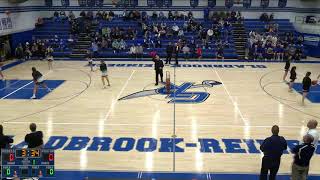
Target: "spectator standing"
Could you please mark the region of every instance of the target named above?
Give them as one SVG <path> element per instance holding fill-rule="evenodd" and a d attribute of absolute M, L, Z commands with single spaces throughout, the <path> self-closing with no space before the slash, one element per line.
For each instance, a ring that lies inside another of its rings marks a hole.
<path fill-rule="evenodd" d="M 129 55 L 130 53 L 131 57 L 133 57 L 137 58 L 136 54 L 137 56 L 136 51 L 137 49 L 135 45 L 133 44 L 130 48 Z"/>
<path fill-rule="evenodd" d="M 312 84 L 311 85 L 311 80 L 310 78 L 311 72 L 307 72 L 305 77 L 304 77 L 302 82 L 303 86 L 303 92 L 302 101 L 302 105 L 304 105 L 304 103 L 305 99 L 308 94 L 310 90 L 310 88 Z"/>
<path fill-rule="evenodd" d="M 155 56 L 154 56 L 153 60 L 155 64 L 155 65 L 156 81 L 155 85 L 157 86 L 158 85 L 159 77 L 160 74 L 161 82 L 163 82 L 163 69 L 164 65 L 162 60 L 160 59 L 158 55 L 157 55 Z"/>
<path fill-rule="evenodd" d="M 280 166 L 281 157 L 283 153 L 283 151 L 287 149 L 287 143 L 284 137 L 280 136 L 279 135 L 279 127 L 276 125 L 274 125 L 271 130 L 272 132 L 272 136 L 265 139 L 262 144 L 261 143 L 260 149 L 264 154 L 262 161 L 262 164 L 260 176 L 260 180 L 265 180 L 269 179 L 267 177 L 270 170 L 269 180 L 275 180 L 278 171 Z"/>
<path fill-rule="evenodd" d="M 201 47 L 197 45 L 196 54 L 197 54 L 197 58 L 200 60 L 202 57 L 202 48 Z"/>
<path fill-rule="evenodd" d="M 25 137 L 25 141 L 27 144 L 29 149 L 30 148 L 42 148 L 43 146 L 43 135 L 42 131 L 36 131 L 37 126 L 36 125 L 35 123 L 31 123 L 29 127 L 31 131 L 31 133 L 27 134 Z"/>
<path fill-rule="evenodd" d="M 180 45 L 177 43 L 176 43 L 174 48 L 175 60 L 175 64 L 178 65 L 178 61 L 179 53 L 181 50 Z"/>
<path fill-rule="evenodd" d="M 303 137 L 303 144 L 298 145 L 294 147 L 292 151 L 294 154 L 294 161 L 292 165 L 292 171 L 291 180 L 306 180 L 308 175 L 310 161 L 314 153 L 315 149 L 314 144 L 311 143 L 315 140 L 314 139 L 311 135 L 308 134 Z"/>
<path fill-rule="evenodd" d="M 139 43 L 137 47 L 136 45 L 136 54 L 137 58 L 140 58 L 140 60 L 143 56 L 143 46 L 140 44 Z"/>
<path fill-rule="evenodd" d="M 94 58 L 98 57 L 98 46 L 96 42 L 94 41 L 93 40 L 91 47 L 92 48 L 93 56 Z"/>
<path fill-rule="evenodd" d="M 314 145 L 316 150 L 317 150 L 318 143 L 319 139 L 319 133 L 317 129 L 318 122 L 315 120 L 311 120 L 307 123 L 308 131 L 307 130 L 306 135 L 311 135 L 313 138 L 314 139 L 312 144 Z"/>
<path fill-rule="evenodd" d="M 3 132 L 3 127 L 4 126 L 0 125 L 0 157 L 1 155 L 1 149 L 9 148 L 10 147 L 10 143 L 13 143 L 13 139 L 8 136 L 5 136 Z"/>
<path fill-rule="evenodd" d="M 166 63 L 164 64 L 169 64 L 167 63 L 171 64 L 172 55 L 174 50 L 174 47 L 170 41 L 166 48 L 166 52 L 167 54 L 166 59 Z"/>
<path fill-rule="evenodd" d="M 182 51 L 184 55 L 185 60 L 188 60 L 190 55 L 190 49 L 187 45 L 186 43 L 185 45 L 182 49 Z"/>
<path fill-rule="evenodd" d="M 17 59 L 23 59 L 23 49 L 21 43 L 20 43 L 16 49 L 15 51 L 15 55 Z"/>

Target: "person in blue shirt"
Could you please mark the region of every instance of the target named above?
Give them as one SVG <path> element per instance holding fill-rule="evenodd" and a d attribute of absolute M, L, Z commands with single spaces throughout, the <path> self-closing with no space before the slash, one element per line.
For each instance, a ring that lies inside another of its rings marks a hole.
<path fill-rule="evenodd" d="M 303 144 L 298 145 L 294 147 L 292 151 L 295 155 L 294 156 L 294 161 L 292 165 L 292 171 L 291 180 L 306 180 L 308 175 L 310 161 L 313 155 L 315 150 L 315 146 L 312 144 L 314 140 L 314 138 L 310 135 L 308 134 L 303 137 Z"/>
<path fill-rule="evenodd" d="M 281 157 L 283 153 L 287 148 L 287 143 L 284 137 L 280 136 L 279 135 L 279 127 L 276 125 L 274 125 L 271 130 L 272 132 L 272 136 L 265 139 L 262 144 L 261 143 L 260 149 L 264 154 L 262 161 L 262 165 L 260 175 L 260 180 L 267 180 L 268 178 L 268 174 L 270 171 L 269 180 L 275 180 L 278 171 L 280 166 Z"/>

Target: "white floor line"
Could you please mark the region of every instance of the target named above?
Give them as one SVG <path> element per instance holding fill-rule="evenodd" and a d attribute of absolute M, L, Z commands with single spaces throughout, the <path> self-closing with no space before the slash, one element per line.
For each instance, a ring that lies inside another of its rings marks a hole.
<path fill-rule="evenodd" d="M 232 125 L 212 124 L 199 124 L 196 126 L 201 127 L 220 127 L 239 128 L 247 128 L 247 126 L 243 125 Z M 122 126 L 135 127 L 139 127 L 154 126 L 154 124 L 148 124 L 138 123 L 140 124 L 119 123 L 115 124 L 111 123 L 109 124 L 104 124 L 104 126 Z M 84 123 L 78 122 L 53 122 L 52 125 L 89 125 L 94 126 L 99 125 L 99 122 L 95 123 L 90 123 L 82 122 Z M 29 124 L 34 122 L 29 122 L 25 121 L 27 122 L 3 122 L 3 124 Z M 251 128 L 269 128 L 273 125 L 258 125 L 256 126 L 248 126 Z M 286 128 L 293 128 L 295 129 L 303 127 L 303 125 L 299 126 L 281 126 L 279 127 Z M 156 126 L 163 127 L 172 127 L 172 124 L 159 124 Z M 193 125 L 180 124 L 180 126 L 178 123 L 177 127 L 192 127 Z M 49 123 L 45 122 L 39 122 L 35 124 L 42 125 L 46 125 Z"/>
<path fill-rule="evenodd" d="M 111 105 L 105 117 L 105 119 L 106 121 L 109 117 L 114 108 L 115 104 L 119 101 L 118 100 L 123 92 L 127 86 L 129 82 L 132 78 L 134 73 L 135 73 L 136 70 L 133 70 L 131 74 L 123 86 L 118 95 L 114 101 L 112 101 Z"/>
<path fill-rule="evenodd" d="M 0 99 L 4 99 L 17 92 L 27 86 L 33 83 L 33 81 L 30 81 L 30 82 L 21 87 L 10 93 L 5 96 L 4 96 Z M 42 76 L 44 77 L 48 75 L 48 74 L 52 72 L 50 71 L 44 75 Z"/>
<path fill-rule="evenodd" d="M 10 93 L 5 96 L 4 96 L 0 99 L 4 99 L 15 93 L 19 91 L 25 87 L 33 83 L 33 81 L 30 82 L 21 87 Z"/>
<path fill-rule="evenodd" d="M 214 70 L 216 74 L 219 79 L 219 80 L 222 84 L 225 91 L 228 95 L 229 98 L 236 109 L 239 115 L 245 126 L 250 126 L 250 124 L 244 117 L 237 104 L 233 99 L 225 84 L 223 82 L 219 74 L 216 70 Z"/>

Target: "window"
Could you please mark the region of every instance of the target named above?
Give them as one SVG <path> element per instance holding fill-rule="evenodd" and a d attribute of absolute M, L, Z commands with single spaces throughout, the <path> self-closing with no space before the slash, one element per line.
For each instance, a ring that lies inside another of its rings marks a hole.
<path fill-rule="evenodd" d="M 87 0 L 78 0 L 79 6 L 83 6 L 81 7 L 86 6 L 87 6 Z"/>
<path fill-rule="evenodd" d="M 269 0 L 261 0 L 261 7 L 266 8 L 269 6 Z"/>
<path fill-rule="evenodd" d="M 96 6 L 101 6 L 99 7 L 103 6 L 103 0 L 96 0 L 96 4 L 95 2 Z"/>
<path fill-rule="evenodd" d="M 190 0 L 190 6 L 193 7 L 197 7 L 199 3 L 199 0 Z"/>
<path fill-rule="evenodd" d="M 130 6 L 134 6 L 132 7 L 138 6 L 138 0 L 130 0 Z"/>
<path fill-rule="evenodd" d="M 243 0 L 243 7 L 247 8 L 251 7 L 251 1 L 253 0 Z"/>
<path fill-rule="evenodd" d="M 278 5 L 278 7 L 283 8 L 285 8 L 287 4 L 287 0 L 279 0 Z"/>
<path fill-rule="evenodd" d="M 233 7 L 234 1 L 232 0 L 225 0 L 225 5 L 228 9 L 229 8 Z"/>
<path fill-rule="evenodd" d="M 156 4 L 156 0 L 147 0 L 147 5 L 150 6 L 155 6 Z"/>
<path fill-rule="evenodd" d="M 91 7 L 94 6 L 95 6 L 96 0 L 87 0 L 87 6 Z"/>
<path fill-rule="evenodd" d="M 69 0 L 61 0 L 61 5 L 64 6 L 69 6 L 70 4 Z"/>
<path fill-rule="evenodd" d="M 216 5 L 216 0 L 208 0 L 208 7 L 215 7 Z"/>
<path fill-rule="evenodd" d="M 45 0 L 45 5 L 51 7 L 53 5 L 52 0 Z"/>

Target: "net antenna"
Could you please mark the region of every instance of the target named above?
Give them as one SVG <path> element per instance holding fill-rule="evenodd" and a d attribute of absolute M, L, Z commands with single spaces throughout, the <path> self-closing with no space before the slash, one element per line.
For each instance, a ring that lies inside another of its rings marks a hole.
<path fill-rule="evenodd" d="M 166 80 L 165 85 L 166 89 L 166 93 L 169 94 L 171 93 L 171 85 L 170 76 L 170 72 L 168 71 L 166 71 Z"/>

